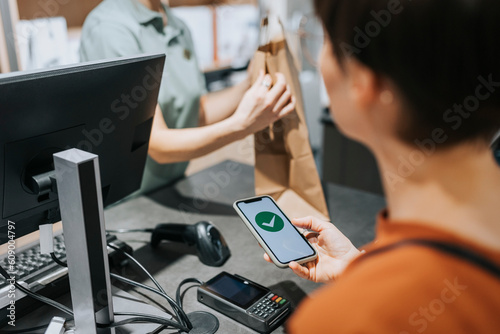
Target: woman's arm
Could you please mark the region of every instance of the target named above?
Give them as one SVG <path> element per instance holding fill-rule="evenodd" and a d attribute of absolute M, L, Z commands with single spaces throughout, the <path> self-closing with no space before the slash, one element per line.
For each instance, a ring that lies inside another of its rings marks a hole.
<path fill-rule="evenodd" d="M 202 126 L 213 124 L 223 120 L 230 116 L 234 113 L 245 93 L 251 86 L 249 77 L 242 82 L 230 88 L 217 92 L 210 93 L 203 96 L 200 108 L 200 118 L 199 125 Z"/>
<path fill-rule="evenodd" d="M 272 78 L 262 72 L 256 82 L 244 95 L 235 112 L 229 117 L 213 124 L 197 128 L 179 129 L 169 129 L 165 122 L 159 106 L 157 106 L 149 146 L 149 154 L 156 162 L 164 164 L 190 160 L 202 156 L 239 139 L 243 139 L 248 135 L 263 129 L 281 118 L 291 113 L 295 108 L 295 99 L 287 88 L 284 76 L 278 72 L 276 83 L 270 90 L 269 85 Z"/>

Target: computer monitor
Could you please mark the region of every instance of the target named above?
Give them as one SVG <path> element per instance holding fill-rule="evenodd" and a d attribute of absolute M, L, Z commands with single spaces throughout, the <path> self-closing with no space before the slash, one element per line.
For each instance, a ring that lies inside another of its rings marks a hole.
<path fill-rule="evenodd" d="M 0 153 L 3 160 L 0 169 L 0 198 L 1 208 L 0 243 L 11 243 L 12 239 L 37 230 L 41 226 L 62 220 L 66 247 L 66 254 L 76 334 L 98 334 L 98 324 L 111 324 L 114 318 L 109 269 L 104 231 L 103 206 L 120 200 L 140 187 L 165 59 L 165 54 L 125 58 L 81 64 L 43 71 L 14 73 L 0 76 Z M 108 327 L 99 332 L 114 333 L 113 329 Z"/>
<path fill-rule="evenodd" d="M 20 237 L 38 229 L 39 225 L 56 222 L 61 219 L 57 194 L 53 189 L 39 189 L 42 184 L 51 178 L 41 179 L 38 184 L 33 177 L 50 174 L 54 169 L 53 154 L 73 147 L 98 155 L 99 159 L 103 202 L 105 206 L 124 198 L 140 187 L 147 153 L 150 133 L 165 59 L 164 55 L 141 56 L 80 64 L 47 70 L 29 72 L 16 72 L 0 76 L 0 207 L 1 211 L 0 234 L 0 245 L 8 242 L 7 227 L 10 221 L 15 222 L 15 238 Z"/>

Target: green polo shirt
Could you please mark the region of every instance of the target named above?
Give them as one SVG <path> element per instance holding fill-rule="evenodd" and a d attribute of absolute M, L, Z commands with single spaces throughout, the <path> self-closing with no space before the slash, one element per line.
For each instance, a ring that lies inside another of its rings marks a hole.
<path fill-rule="evenodd" d="M 86 61 L 125 56 L 137 55 L 145 53 L 166 53 L 166 61 L 158 101 L 165 120 L 169 128 L 188 128 L 197 126 L 199 119 L 200 97 L 206 93 L 205 79 L 199 68 L 194 52 L 193 42 L 188 28 L 180 19 L 174 16 L 169 8 L 165 6 L 168 19 L 168 24 L 164 28 L 161 14 L 150 10 L 136 0 L 105 0 L 87 16 L 83 26 L 80 50 L 81 61 Z M 188 162 L 169 164 L 158 164 L 148 156 L 140 193 L 147 192 L 171 182 L 184 175 Z M 175 145 L 175 142 L 165 144 Z"/>

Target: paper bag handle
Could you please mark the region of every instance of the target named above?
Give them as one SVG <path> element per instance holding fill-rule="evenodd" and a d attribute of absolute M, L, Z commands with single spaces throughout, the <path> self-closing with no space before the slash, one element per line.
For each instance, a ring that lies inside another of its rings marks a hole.
<path fill-rule="evenodd" d="M 271 36 L 271 27 L 273 27 L 274 26 L 270 24 L 270 19 L 268 15 L 261 20 L 260 33 L 260 40 L 259 47 L 261 47 L 270 44 L 272 39 L 276 36 Z M 285 39 L 284 27 L 279 17 L 276 17 L 277 24 L 276 27 L 277 30 L 283 39 Z"/>

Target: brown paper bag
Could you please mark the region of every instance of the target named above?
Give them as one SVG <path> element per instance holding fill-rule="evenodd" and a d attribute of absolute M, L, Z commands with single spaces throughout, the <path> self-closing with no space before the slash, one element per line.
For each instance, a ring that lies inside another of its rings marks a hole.
<path fill-rule="evenodd" d="M 326 220 L 330 220 L 321 184 L 309 142 L 308 132 L 305 119 L 300 83 L 295 62 L 282 32 L 280 37 L 260 47 L 253 58 L 252 67 L 252 76 L 254 81 L 262 68 L 274 78 L 276 72 L 283 73 L 292 92 L 298 101 L 295 112 L 275 123 L 271 126 L 255 134 L 255 189 L 256 195 L 268 194 L 274 198 L 287 215 L 291 217 L 302 217 L 310 215 Z M 266 35 L 268 19 L 263 19 L 261 35 Z"/>

